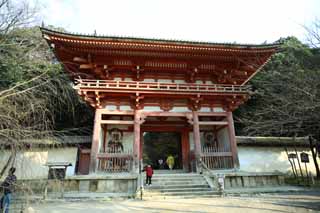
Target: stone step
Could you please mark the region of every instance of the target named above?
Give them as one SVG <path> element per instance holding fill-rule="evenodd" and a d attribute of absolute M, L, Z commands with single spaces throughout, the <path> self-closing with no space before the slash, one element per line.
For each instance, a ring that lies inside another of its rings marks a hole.
<path fill-rule="evenodd" d="M 211 188 L 197 187 L 199 188 L 171 188 L 155 189 L 148 189 L 148 193 L 166 193 L 183 192 L 190 192 L 190 193 L 194 192 L 198 192 L 202 191 L 203 192 L 212 191 Z"/>
<path fill-rule="evenodd" d="M 157 174 L 178 174 L 183 173 L 184 174 L 187 172 L 183 170 L 167 170 L 163 169 L 165 170 L 154 170 L 154 173 Z"/>
<path fill-rule="evenodd" d="M 182 176 L 191 177 L 201 177 L 201 175 L 196 173 L 173 173 L 163 174 L 161 173 L 159 174 L 155 172 L 154 171 L 153 176 L 166 177 L 184 177 Z M 144 176 L 147 174 L 143 173 Z"/>
<path fill-rule="evenodd" d="M 175 176 L 165 177 L 157 176 L 153 176 L 152 179 L 161 180 L 181 180 L 196 179 L 203 179 L 203 177 L 199 176 L 192 177 L 188 176 Z"/>
<path fill-rule="evenodd" d="M 152 181 L 152 186 L 145 186 L 144 191 L 144 197 L 150 198 L 151 197 L 160 197 L 164 198 L 170 196 L 188 197 L 197 196 L 195 197 L 204 196 L 216 196 L 217 192 L 212 190 L 208 184 L 206 180 L 202 175 L 194 173 L 181 173 L 179 174 L 154 174 Z"/>
<path fill-rule="evenodd" d="M 219 195 L 218 191 L 206 190 L 208 191 L 182 191 L 164 192 L 153 192 L 147 191 L 149 192 L 144 192 L 144 197 L 164 196 L 200 196 L 215 195 Z"/>
<path fill-rule="evenodd" d="M 177 185 L 190 184 L 207 184 L 207 182 L 206 181 L 202 179 L 196 180 L 191 180 L 193 179 L 189 180 L 161 180 L 163 181 L 157 180 L 153 180 L 152 178 L 152 184 L 157 185 L 175 185 L 179 184 Z"/>
<path fill-rule="evenodd" d="M 175 176 L 165 177 L 153 176 L 152 179 L 157 180 L 188 180 L 199 179 L 203 179 L 203 177 L 199 176 L 192 177 L 186 176 Z M 146 179 L 146 177 L 143 178 Z"/>
<path fill-rule="evenodd" d="M 155 200 L 155 199 L 159 200 L 164 199 L 164 200 L 177 199 L 192 199 L 201 197 L 202 198 L 213 198 L 220 197 L 222 196 L 218 193 L 213 193 L 211 194 L 206 194 L 184 195 L 163 195 L 147 196 L 143 196 L 143 199 L 146 200 Z"/>
<path fill-rule="evenodd" d="M 176 188 L 209 188 L 208 184 L 184 184 L 162 185 L 157 185 L 153 184 L 150 186 L 145 186 L 145 189 L 160 189 L 167 188 L 165 189 Z"/>

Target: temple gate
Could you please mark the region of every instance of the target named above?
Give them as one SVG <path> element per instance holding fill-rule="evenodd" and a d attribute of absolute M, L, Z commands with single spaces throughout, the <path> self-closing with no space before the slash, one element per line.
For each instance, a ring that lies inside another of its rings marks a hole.
<path fill-rule="evenodd" d="M 183 170 L 188 171 L 200 171 L 202 166 L 212 170 L 239 168 L 239 164 L 232 112 L 249 98 L 250 88 L 245 85 L 270 58 L 277 51 L 278 45 L 249 45 L 225 44 L 149 39 L 79 35 L 54 31 L 46 28 L 41 28 L 44 37 L 65 69 L 70 75 L 80 96 L 95 109 L 95 116 L 94 127 L 90 158 L 90 173 L 101 172 L 105 173 L 122 172 L 137 172 L 142 158 L 143 146 L 143 132 L 161 131 L 168 132 L 172 131 L 181 133 L 182 157 Z"/>

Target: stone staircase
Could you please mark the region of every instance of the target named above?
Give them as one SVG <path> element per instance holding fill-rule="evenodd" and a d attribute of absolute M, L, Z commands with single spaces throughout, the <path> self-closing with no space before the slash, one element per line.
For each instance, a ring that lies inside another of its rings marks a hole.
<path fill-rule="evenodd" d="M 144 186 L 143 198 L 147 199 L 158 198 L 165 198 L 173 196 L 178 197 L 188 198 L 197 197 L 209 197 L 218 195 L 217 191 L 212 190 L 208 184 L 206 180 L 202 175 L 193 173 L 184 173 L 175 171 L 161 172 L 157 173 L 155 170 L 152 180 L 152 186 Z"/>

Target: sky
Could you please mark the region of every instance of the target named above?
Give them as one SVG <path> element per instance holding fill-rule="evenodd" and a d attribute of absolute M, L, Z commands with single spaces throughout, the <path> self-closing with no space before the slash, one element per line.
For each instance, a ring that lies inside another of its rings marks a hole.
<path fill-rule="evenodd" d="M 95 30 L 98 35 L 123 36 L 152 38 L 186 40 L 198 41 L 259 44 L 264 42 L 271 43 L 277 40 L 281 37 L 295 36 L 304 42 L 306 33 L 302 25 L 309 26 L 314 22 L 316 18 L 320 19 L 320 0 L 38 0 L 41 6 L 41 18 L 46 25 L 52 25 L 63 28 L 69 32 L 88 34 L 93 34 Z"/>

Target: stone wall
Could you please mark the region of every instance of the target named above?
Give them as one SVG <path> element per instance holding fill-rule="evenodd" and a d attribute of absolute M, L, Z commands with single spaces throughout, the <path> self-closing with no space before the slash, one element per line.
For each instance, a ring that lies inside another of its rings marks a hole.
<path fill-rule="evenodd" d="M 115 175 L 102 176 L 96 175 L 93 176 L 87 175 L 81 176 L 68 177 L 62 182 L 58 180 L 48 180 L 44 179 L 34 180 L 20 180 L 21 184 L 22 184 L 25 191 L 30 191 L 39 195 L 45 195 L 45 191 L 47 191 L 47 195 L 61 193 L 63 185 L 63 188 L 64 193 L 85 193 L 89 192 L 98 193 L 118 193 L 125 194 L 129 196 L 134 196 L 136 192 L 137 188 L 137 176 L 133 175 L 121 175 L 123 176 Z"/>
<path fill-rule="evenodd" d="M 240 188 L 261 187 L 271 187 L 283 185 L 285 184 L 283 175 L 278 173 L 254 173 L 238 172 L 236 173 L 228 173 L 224 174 L 224 188 L 227 189 Z M 218 188 L 218 175 L 212 175 L 210 176 L 214 188 Z"/>

